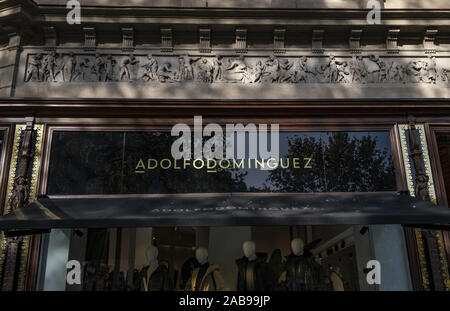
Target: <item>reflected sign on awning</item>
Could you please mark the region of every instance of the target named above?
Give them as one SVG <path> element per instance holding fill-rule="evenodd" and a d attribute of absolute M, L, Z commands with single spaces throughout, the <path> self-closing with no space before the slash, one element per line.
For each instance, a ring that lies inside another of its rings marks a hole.
<path fill-rule="evenodd" d="M 73 228 L 153 227 L 162 226 L 253 226 L 350 224 L 450 224 L 450 209 L 437 206 L 429 202 L 420 200 L 405 194 L 399 194 L 391 192 L 363 193 L 348 193 L 319 193 L 283 194 L 265 193 L 207 194 L 148 195 L 134 196 L 59 196 L 41 197 L 27 207 L 20 209 L 0 218 L 0 230 L 25 229 Z"/>

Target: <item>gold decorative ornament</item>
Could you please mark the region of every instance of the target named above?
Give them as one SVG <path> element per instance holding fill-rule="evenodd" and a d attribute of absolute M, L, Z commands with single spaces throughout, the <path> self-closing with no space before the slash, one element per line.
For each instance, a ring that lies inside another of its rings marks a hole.
<path fill-rule="evenodd" d="M 406 136 L 406 132 L 409 131 L 409 124 L 400 124 L 398 125 L 402 154 L 403 162 L 406 176 L 408 189 L 411 196 L 415 197 L 415 192 L 412 174 L 412 170 L 411 165 L 408 145 Z M 425 290 L 430 290 L 430 285 L 429 272 L 427 267 L 427 263 L 425 253 L 425 249 L 422 234 L 419 229 L 414 229 L 415 234 L 418 253 L 418 256 L 421 273 L 422 281 L 423 286 Z M 416 125 L 417 128 L 420 125 Z"/>
<path fill-rule="evenodd" d="M 19 157 L 21 140 L 21 136 L 26 127 L 25 123 L 24 124 L 16 125 L 13 143 L 13 147 L 12 152 L 6 193 L 4 215 L 8 214 L 11 209 L 11 199 L 13 195 L 14 183 L 19 162 Z M 41 160 L 42 146 L 43 132 L 44 126 L 41 124 L 34 124 L 34 130 L 36 133 L 34 147 L 34 156 L 32 160 L 31 179 L 29 182 L 30 198 L 29 203 L 33 202 L 36 196 L 39 171 Z M 28 255 L 30 240 L 30 236 L 25 236 L 22 240 L 20 251 L 20 259 L 18 277 L 17 290 L 24 290 L 27 265 L 28 263 Z M 5 259 L 6 245 L 7 241 L 3 233 L 0 236 L 0 275 L 2 275 L 2 267 Z"/>
<path fill-rule="evenodd" d="M 415 126 L 418 129 L 420 142 L 422 151 L 425 170 L 426 173 L 429 177 L 428 188 L 431 202 L 437 205 L 437 198 L 435 190 L 434 181 L 428 149 L 428 145 L 426 140 L 425 129 L 424 125 L 423 124 Z M 444 238 L 443 237 L 442 231 L 436 231 L 436 238 L 439 251 L 439 256 L 441 265 L 442 275 L 444 281 L 444 285 L 446 290 L 450 290 L 450 276 L 447 261 Z"/>

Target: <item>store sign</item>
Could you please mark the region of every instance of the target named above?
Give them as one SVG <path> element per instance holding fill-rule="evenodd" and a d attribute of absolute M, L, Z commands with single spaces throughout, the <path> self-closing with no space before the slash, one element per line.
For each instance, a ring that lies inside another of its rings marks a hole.
<path fill-rule="evenodd" d="M 278 160 L 274 158 L 264 159 L 242 159 L 238 160 L 234 159 L 189 159 L 175 160 L 167 158 L 161 159 L 149 158 L 148 160 L 140 159 L 136 167 L 135 173 L 140 174 L 145 173 L 149 170 L 161 169 L 165 170 L 172 169 L 178 170 L 192 168 L 197 170 L 206 169 L 208 173 L 217 173 L 217 169 L 266 169 L 273 170 L 278 168 L 285 169 L 293 168 L 294 169 L 312 169 L 311 162 L 313 158 L 282 158 Z"/>
<path fill-rule="evenodd" d="M 271 124 L 269 133 L 267 124 L 256 125 L 252 123 L 246 124 L 226 124 L 225 129 L 217 123 L 211 123 L 203 126 L 202 116 L 195 116 L 193 129 L 188 124 L 180 123 L 172 127 L 171 136 L 177 138 L 170 147 L 172 158 L 165 158 L 159 159 L 155 158 L 139 159 L 135 171 L 139 175 L 148 171 L 160 169 L 165 170 L 171 169 L 178 170 L 184 170 L 191 168 L 198 170 L 206 169 L 208 173 L 217 173 L 218 169 L 249 169 L 272 170 L 279 168 L 286 169 L 290 168 L 297 169 L 311 169 L 312 157 L 303 157 L 280 158 L 280 145 L 279 124 Z"/>

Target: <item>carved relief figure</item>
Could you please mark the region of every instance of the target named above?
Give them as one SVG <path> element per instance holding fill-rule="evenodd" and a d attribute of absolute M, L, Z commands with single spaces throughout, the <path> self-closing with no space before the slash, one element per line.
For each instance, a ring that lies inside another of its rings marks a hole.
<path fill-rule="evenodd" d="M 429 62 L 427 63 L 425 68 L 426 70 L 426 74 L 423 80 L 424 82 L 432 84 L 436 84 L 437 78 L 437 69 L 436 60 L 435 56 L 430 56 L 429 58 Z"/>
<path fill-rule="evenodd" d="M 293 66 L 287 59 L 283 59 L 278 62 L 278 71 L 277 69 L 278 75 L 276 81 L 276 82 L 281 83 L 287 82 L 291 82 L 291 73 L 290 71 Z"/>
<path fill-rule="evenodd" d="M 156 81 L 157 79 L 157 74 L 159 67 L 158 62 L 150 53 L 147 57 L 148 61 L 147 63 L 141 66 L 145 71 L 143 75 L 142 74 L 142 79 L 147 82 L 152 81 Z"/>
<path fill-rule="evenodd" d="M 423 200 L 428 201 L 430 200 L 429 193 L 427 186 L 429 179 L 430 178 L 426 175 L 418 175 L 416 179 L 415 196 Z"/>
<path fill-rule="evenodd" d="M 328 68 L 328 73 L 329 83 L 337 83 L 339 82 L 340 74 L 340 70 L 338 66 L 341 65 L 343 65 L 343 62 L 337 61 L 334 55 L 331 55 L 329 58 L 329 62 L 327 66 Z"/>
<path fill-rule="evenodd" d="M 106 57 L 106 61 L 104 63 L 105 78 L 104 80 L 105 82 L 112 81 L 116 81 L 115 72 L 114 74 L 114 69 L 116 62 L 111 55 L 109 55 Z"/>
<path fill-rule="evenodd" d="M 209 62 L 207 58 L 202 58 L 199 63 L 198 66 L 198 70 L 199 70 L 197 78 L 199 82 L 209 83 L 213 83 L 214 81 L 214 69 L 213 65 Z"/>
<path fill-rule="evenodd" d="M 27 69 L 25 77 L 25 82 L 29 82 L 30 80 L 37 81 L 42 81 L 41 71 L 42 59 L 42 55 L 43 54 L 39 53 L 32 57 L 30 58 Z"/>
<path fill-rule="evenodd" d="M 159 70 L 157 73 L 158 81 L 163 83 L 170 82 L 175 82 L 175 75 L 171 69 L 171 63 L 167 62 L 159 69 Z"/>
<path fill-rule="evenodd" d="M 276 58 L 272 56 L 270 56 L 268 60 L 265 61 L 265 75 L 268 78 L 263 80 L 267 80 L 267 82 L 273 82 L 277 81 L 279 72 L 279 59 Z"/>
<path fill-rule="evenodd" d="M 328 62 L 329 63 L 324 66 L 317 66 L 316 71 L 319 76 L 319 80 L 322 82 L 322 81 L 326 83 L 338 83 L 340 78 L 340 66 L 343 65 L 343 62 L 336 60 L 335 56 L 330 54 Z M 320 79 L 321 76 L 322 79 Z"/>
<path fill-rule="evenodd" d="M 121 62 L 120 69 L 119 80 L 123 81 L 124 80 L 130 81 L 132 80 L 132 76 L 131 75 L 132 69 L 131 67 L 139 63 L 139 62 L 133 54 L 131 54 L 128 56 L 123 58 Z"/>
<path fill-rule="evenodd" d="M 350 61 L 349 68 L 350 73 L 351 77 L 351 82 L 354 83 L 364 83 L 364 79 L 366 76 L 366 72 L 362 56 L 353 56 L 352 60 Z"/>
<path fill-rule="evenodd" d="M 63 81 L 66 82 L 72 82 L 72 81 L 74 77 L 75 71 L 77 64 L 77 60 L 73 53 L 70 53 L 69 57 L 66 60 L 64 64 L 63 77 Z"/>
<path fill-rule="evenodd" d="M 193 63 L 200 59 L 201 58 L 193 59 L 191 58 L 186 55 L 181 55 L 183 56 L 179 56 L 178 61 L 179 69 L 178 67 L 178 72 L 177 81 L 181 82 L 194 80 L 194 76 Z"/>
<path fill-rule="evenodd" d="M 78 79 L 82 80 L 80 81 L 85 81 L 89 78 L 91 69 L 91 64 L 89 58 L 86 58 L 80 62 L 77 62 L 75 68 L 72 81 L 73 80 L 74 81 Z"/>
<path fill-rule="evenodd" d="M 223 79 L 222 72 L 222 67 L 223 63 L 222 58 L 224 58 L 220 55 L 217 55 L 213 60 L 213 65 L 214 69 L 213 74 L 213 78 L 215 82 L 224 80 Z"/>
<path fill-rule="evenodd" d="M 406 68 L 406 73 L 408 77 L 410 82 L 414 82 L 417 83 L 422 81 L 423 79 L 423 71 L 425 71 L 426 64 L 422 61 L 413 61 L 409 62 Z"/>
<path fill-rule="evenodd" d="M 44 56 L 43 65 L 43 71 L 44 81 L 47 81 L 56 82 L 56 77 L 57 67 L 56 60 L 57 56 L 56 52 L 52 52 L 45 57 Z"/>
<path fill-rule="evenodd" d="M 18 176 L 14 181 L 14 192 L 11 199 L 11 206 L 13 211 L 19 208 L 21 208 L 26 204 L 29 199 L 29 193 L 26 179 L 22 176 Z"/>
<path fill-rule="evenodd" d="M 347 62 L 345 61 L 338 65 L 338 83 L 350 83 L 351 81 L 351 76 L 350 69 Z"/>
<path fill-rule="evenodd" d="M 252 81 L 252 80 L 249 74 L 249 68 L 246 63 L 243 55 L 240 55 L 238 59 L 230 59 L 228 60 L 227 75 L 226 80 L 230 82 L 239 82 L 244 83 Z"/>
<path fill-rule="evenodd" d="M 393 60 L 388 68 L 388 72 L 387 81 L 390 82 L 400 82 L 404 81 L 404 73 L 405 69 L 403 65 L 399 64 L 397 61 Z"/>
<path fill-rule="evenodd" d="M 258 60 L 255 66 L 252 71 L 252 74 L 253 78 L 251 82 L 252 83 L 261 83 L 265 74 L 266 74 L 266 67 L 261 60 Z"/>
<path fill-rule="evenodd" d="M 380 71 L 379 82 L 386 82 L 388 78 L 388 70 L 386 62 L 381 58 L 379 57 L 378 56 L 377 63 L 380 68 Z"/>
<path fill-rule="evenodd" d="M 293 69 L 291 73 L 291 82 L 296 83 L 305 82 L 303 83 L 308 83 L 308 75 L 307 60 L 307 56 L 303 56 L 298 59 L 298 61 L 294 63 Z"/>
<path fill-rule="evenodd" d="M 265 63 L 266 67 L 266 71 L 269 79 L 270 79 L 270 82 L 275 82 L 280 83 L 287 82 L 291 80 L 291 76 L 290 69 L 292 68 L 293 64 L 290 63 L 289 60 L 285 59 L 281 59 L 271 56 Z"/>
<path fill-rule="evenodd" d="M 380 81 L 380 73 L 381 69 L 379 63 L 379 56 L 375 55 L 370 55 L 365 64 L 366 66 L 366 70 L 368 78 L 369 83 L 376 83 Z"/>
<path fill-rule="evenodd" d="M 105 70 L 104 65 L 105 67 L 105 62 L 103 58 L 100 54 L 96 54 L 95 57 L 94 66 L 93 71 L 96 76 L 96 80 L 100 82 L 103 81 L 105 81 Z"/>

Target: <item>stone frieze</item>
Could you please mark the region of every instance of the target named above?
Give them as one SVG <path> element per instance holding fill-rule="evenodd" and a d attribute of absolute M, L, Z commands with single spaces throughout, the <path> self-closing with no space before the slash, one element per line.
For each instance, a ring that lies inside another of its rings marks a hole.
<path fill-rule="evenodd" d="M 446 58 L 438 58 L 433 55 L 425 55 L 421 57 L 380 55 L 382 54 L 337 56 L 331 55 L 309 56 L 270 56 L 218 55 L 198 56 L 185 54 L 177 55 L 130 55 L 71 53 L 49 52 L 28 54 L 23 82 L 58 83 L 69 83 L 86 82 L 95 83 L 118 82 L 129 83 L 140 82 L 152 84 L 191 83 L 214 84 L 218 83 L 263 84 L 379 84 L 387 83 L 394 84 L 440 84 L 449 82 L 450 68 Z"/>

